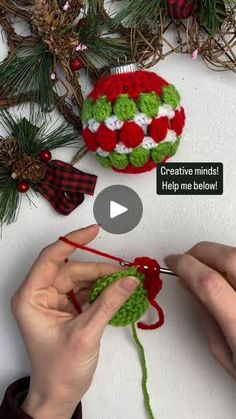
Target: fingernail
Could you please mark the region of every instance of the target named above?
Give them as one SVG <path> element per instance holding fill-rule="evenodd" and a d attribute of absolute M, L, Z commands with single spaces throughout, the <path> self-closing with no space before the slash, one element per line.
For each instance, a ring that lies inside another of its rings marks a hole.
<path fill-rule="evenodd" d="M 123 290 L 127 295 L 131 294 L 136 290 L 140 283 L 140 281 L 135 277 L 127 277 L 123 279 L 119 282 L 119 288 Z"/>

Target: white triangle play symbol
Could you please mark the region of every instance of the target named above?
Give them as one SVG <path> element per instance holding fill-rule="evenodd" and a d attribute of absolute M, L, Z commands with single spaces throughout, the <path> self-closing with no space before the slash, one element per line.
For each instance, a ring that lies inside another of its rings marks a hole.
<path fill-rule="evenodd" d="M 128 208 L 122 205 L 121 205 L 114 201 L 110 201 L 110 218 L 112 219 L 128 211 Z"/>

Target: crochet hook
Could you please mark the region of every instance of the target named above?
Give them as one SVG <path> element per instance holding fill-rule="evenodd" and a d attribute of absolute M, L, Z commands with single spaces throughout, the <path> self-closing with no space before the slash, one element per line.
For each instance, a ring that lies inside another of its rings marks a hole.
<path fill-rule="evenodd" d="M 169 275 L 177 277 L 177 276 L 174 272 L 167 268 L 161 267 L 160 269 L 160 273 L 162 274 Z M 123 267 L 128 266 L 130 266 L 130 262 L 126 261 L 122 261 L 121 263 L 120 261 L 120 265 Z M 148 269 L 148 266 L 144 266 L 145 269 Z"/>

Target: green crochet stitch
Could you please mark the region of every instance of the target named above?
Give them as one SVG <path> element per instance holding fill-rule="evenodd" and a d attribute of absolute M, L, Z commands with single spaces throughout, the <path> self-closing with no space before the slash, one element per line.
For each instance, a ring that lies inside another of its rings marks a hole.
<path fill-rule="evenodd" d="M 151 118 L 155 118 L 157 116 L 160 104 L 160 100 L 156 93 L 152 92 L 150 93 L 141 93 L 138 100 L 138 105 L 140 110 L 149 117 Z"/>
<path fill-rule="evenodd" d="M 150 155 L 150 151 L 142 147 L 137 147 L 139 148 L 136 148 L 130 153 L 129 158 L 131 164 L 135 167 L 143 167 L 148 160 L 149 160 Z"/>
<path fill-rule="evenodd" d="M 169 86 L 163 86 L 162 91 L 162 99 L 164 102 L 165 103 L 169 105 L 174 109 L 176 109 L 180 104 L 180 102 L 181 98 L 179 93 L 173 84 L 169 84 Z"/>
<path fill-rule="evenodd" d="M 120 279 L 127 276 L 133 276 L 137 277 L 140 281 L 140 285 L 132 295 L 126 302 L 119 310 L 109 323 L 114 326 L 126 326 L 136 322 L 145 313 L 149 306 L 149 303 L 146 297 L 146 291 L 143 286 L 143 282 L 144 278 L 143 274 L 139 273 L 135 267 L 131 267 L 130 269 L 124 270 L 109 276 L 104 277 L 100 279 L 95 283 L 94 287 L 90 296 L 90 304 L 94 301 L 107 286 Z"/>
<path fill-rule="evenodd" d="M 98 122 L 103 122 L 112 115 L 112 107 L 111 102 L 108 101 L 106 96 L 103 96 L 96 100 L 93 111 L 94 119 Z"/>
<path fill-rule="evenodd" d="M 114 112 L 118 119 L 122 121 L 129 120 L 133 119 L 136 113 L 136 105 L 133 99 L 130 98 L 128 94 L 122 94 L 118 96 L 114 105 Z"/>
<path fill-rule="evenodd" d="M 87 122 L 91 119 L 93 118 L 94 101 L 90 99 L 86 99 L 84 102 L 84 104 L 82 110 L 81 118 L 83 122 Z"/>

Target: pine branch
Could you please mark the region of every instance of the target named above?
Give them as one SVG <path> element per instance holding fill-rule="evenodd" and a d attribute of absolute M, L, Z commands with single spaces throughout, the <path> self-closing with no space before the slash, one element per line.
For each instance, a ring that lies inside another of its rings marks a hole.
<path fill-rule="evenodd" d="M 214 36 L 220 29 L 222 24 L 226 17 L 226 8 L 225 3 L 227 3 L 223 0 L 202 0 L 200 1 L 199 16 L 200 22 L 201 24 L 206 26 L 209 30 L 211 35 Z M 234 1 L 236 4 L 235 0 Z"/>
<path fill-rule="evenodd" d="M 5 224 L 3 223 L 9 224 L 15 221 L 17 217 L 20 201 L 20 196 L 17 190 L 16 185 L 16 181 L 9 176 L 9 173 L 0 171 L 0 225 Z"/>
<path fill-rule="evenodd" d="M 126 26 L 137 26 L 141 29 L 144 27 L 154 28 L 157 24 L 158 20 L 158 15 L 160 7 L 166 7 L 166 0 L 130 0 L 129 4 L 125 7 L 119 12 L 110 20 L 109 27 L 114 29 L 118 27 L 119 25 L 123 24 Z"/>
<path fill-rule="evenodd" d="M 52 56 L 43 44 L 34 45 L 34 48 L 20 48 L 15 50 L 13 54 L 11 54 L 9 58 L 0 65 L 0 90 L 3 96 L 6 92 L 10 95 L 25 94 L 29 92 L 34 92 L 37 101 L 43 109 L 48 109 L 53 102 L 53 82 L 50 77 L 52 70 Z"/>
<path fill-rule="evenodd" d="M 48 128 L 48 122 L 44 119 L 42 119 L 42 114 L 32 112 L 29 119 L 22 118 L 7 111 L 0 111 L 0 117 L 1 121 L 9 136 L 12 136 L 17 139 L 21 146 L 24 153 L 30 156 L 36 156 L 40 154 L 40 151 L 47 149 L 51 150 L 68 145 L 78 145 L 79 141 L 78 133 L 68 124 L 65 122 L 59 124 L 57 119 L 50 127 L 50 131 Z"/>

